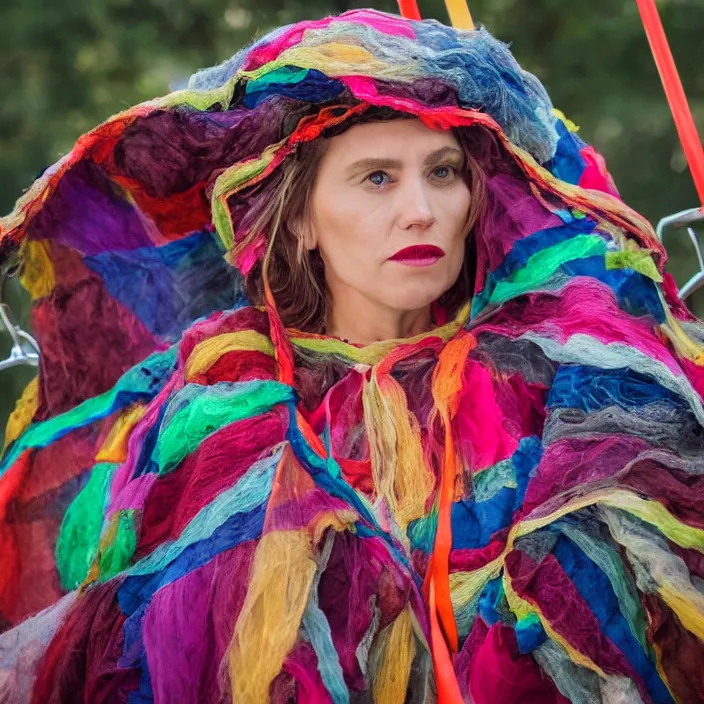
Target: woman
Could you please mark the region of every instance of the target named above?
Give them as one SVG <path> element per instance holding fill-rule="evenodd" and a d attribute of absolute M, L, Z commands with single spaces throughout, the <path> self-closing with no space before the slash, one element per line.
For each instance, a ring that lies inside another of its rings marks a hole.
<path fill-rule="evenodd" d="M 223 65 L 195 76 L 189 90 L 127 110 L 90 133 L 25 195 L 4 224 L 3 251 L 21 250 L 24 284 L 35 298 L 34 327 L 42 347 L 42 371 L 11 419 L 0 484 L 0 609 L 7 631 L 0 639 L 3 701 L 178 702 L 704 702 L 704 503 L 702 326 L 680 303 L 648 223 L 621 203 L 599 156 L 554 116 L 544 89 L 484 30 L 466 33 L 365 10 L 279 29 Z"/>

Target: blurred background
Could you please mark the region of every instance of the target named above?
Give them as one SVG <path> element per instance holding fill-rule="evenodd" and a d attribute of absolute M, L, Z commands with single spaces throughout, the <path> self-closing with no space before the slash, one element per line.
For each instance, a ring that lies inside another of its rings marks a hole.
<path fill-rule="evenodd" d="M 17 198 L 46 167 L 68 152 L 77 137 L 114 113 L 142 101 L 184 86 L 190 74 L 199 68 L 221 62 L 253 38 L 279 25 L 367 6 L 396 13 L 396 0 L 169 0 L 23 0 L 2 2 L 0 24 L 3 28 L 0 57 L 0 213 L 8 214 Z M 555 104 L 580 126 L 580 135 L 604 154 L 624 200 L 654 222 L 669 214 L 699 205 L 643 30 L 634 0 L 469 0 L 475 21 L 486 26 L 493 34 L 511 44 L 516 58 L 543 81 Z M 704 0 L 658 0 L 660 11 L 701 135 L 704 130 Z M 680 286 L 697 270 L 694 250 L 683 231 L 666 239 L 671 269 Z M 20 367 L 0 372 L 0 442 L 8 414 L 34 370 Z M 18 321 L 30 329 L 28 300 L 13 282 L 4 291 Z M 442 0 L 418 0 L 423 16 L 449 23 Z M 689 299 L 689 306 L 704 318 L 704 290 Z M 0 331 L 0 360 L 6 356 L 11 344 L 6 333 Z"/>

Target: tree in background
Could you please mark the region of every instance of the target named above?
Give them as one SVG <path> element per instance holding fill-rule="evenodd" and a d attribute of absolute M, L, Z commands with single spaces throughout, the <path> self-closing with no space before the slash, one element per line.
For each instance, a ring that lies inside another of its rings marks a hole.
<path fill-rule="evenodd" d="M 276 26 L 306 18 L 313 18 L 371 4 L 352 0 L 97 0 L 87 3 L 82 0 L 23 0 L 0 10 L 0 22 L 4 28 L 0 54 L 0 210 L 6 214 L 19 194 L 49 165 L 66 153 L 79 135 L 121 109 L 184 85 L 193 70 L 223 61 L 252 38 Z M 624 199 L 653 221 L 698 203 L 639 18 L 635 0 L 470 0 L 474 18 L 511 45 L 519 61 L 543 80 L 555 104 L 581 127 L 581 135 L 605 155 Z M 704 34 L 704 0 L 661 0 L 661 12 L 697 122 L 704 128 L 704 67 L 700 49 Z M 28 369 L 0 372 L 0 437 L 9 411 L 32 373 Z M 681 284 L 693 273 L 695 263 L 686 241 L 676 238 L 668 242 L 672 271 Z M 447 21 L 443 0 L 419 0 L 423 16 Z M 27 301 L 14 285 L 7 296 L 19 318 L 27 324 Z M 395 0 L 375 0 L 376 9 L 396 12 Z M 704 316 L 704 294 L 690 303 L 694 311 Z M 5 354 L 9 344 L 6 336 L 0 338 L 0 358 Z"/>

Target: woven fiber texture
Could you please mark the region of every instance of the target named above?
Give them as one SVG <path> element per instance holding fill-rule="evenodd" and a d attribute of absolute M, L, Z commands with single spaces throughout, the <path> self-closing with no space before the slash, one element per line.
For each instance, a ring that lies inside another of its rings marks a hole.
<path fill-rule="evenodd" d="M 25 193 L 0 228 L 0 259 L 19 253 L 22 281 L 33 297 L 33 327 L 41 347 L 41 368 L 10 421 L 0 479 L 0 701 L 45 704 L 69 702 L 311 702 L 423 702 L 497 704 L 704 702 L 704 327 L 683 307 L 649 223 L 621 202 L 602 159 L 553 108 L 543 87 L 484 28 L 469 32 L 366 10 L 280 28 L 217 67 L 195 74 L 188 88 L 127 110 L 94 129 Z M 270 233 L 253 231 L 262 206 L 281 186 L 281 166 L 305 142 L 327 137 L 374 105 L 410 114 L 436 129 L 454 129 L 486 173 L 486 206 L 471 236 L 476 251 L 473 298 L 437 327 L 415 338 L 362 345 L 284 327 L 273 296 L 255 308 L 244 295 L 243 278 L 259 273 Z"/>

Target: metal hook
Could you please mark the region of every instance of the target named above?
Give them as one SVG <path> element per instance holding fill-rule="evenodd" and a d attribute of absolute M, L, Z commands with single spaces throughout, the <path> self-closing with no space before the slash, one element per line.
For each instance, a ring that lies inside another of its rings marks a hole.
<path fill-rule="evenodd" d="M 11 336 L 12 346 L 8 356 L 0 362 L 0 371 L 22 365 L 27 365 L 37 367 L 39 363 L 39 346 L 36 339 L 12 321 L 10 307 L 1 300 L 5 281 L 5 275 L 0 275 L 0 329 L 5 328 Z"/>
<path fill-rule="evenodd" d="M 677 228 L 685 227 L 688 235 L 694 247 L 699 267 L 699 271 L 690 278 L 679 290 L 679 296 L 684 300 L 694 293 L 704 285 L 704 257 L 702 253 L 696 233 L 692 226 L 695 222 L 704 222 L 704 211 L 700 208 L 694 208 L 679 212 L 661 219 L 656 228 L 656 233 L 659 240 L 663 243 L 663 235 L 666 228 L 670 226 Z"/>

